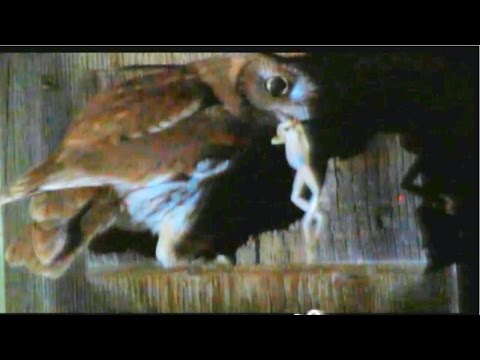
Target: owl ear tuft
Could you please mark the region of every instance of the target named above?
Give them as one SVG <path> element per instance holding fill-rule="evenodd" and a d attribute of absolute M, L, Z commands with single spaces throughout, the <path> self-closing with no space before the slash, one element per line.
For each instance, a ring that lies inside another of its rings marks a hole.
<path fill-rule="evenodd" d="M 238 116 L 241 112 L 242 99 L 240 95 L 237 91 L 237 83 L 242 70 L 247 63 L 251 60 L 254 54 L 236 54 L 234 55 L 210 59 L 200 62 L 191 64 L 201 80 L 207 84 L 212 90 L 214 94 L 231 114 Z"/>

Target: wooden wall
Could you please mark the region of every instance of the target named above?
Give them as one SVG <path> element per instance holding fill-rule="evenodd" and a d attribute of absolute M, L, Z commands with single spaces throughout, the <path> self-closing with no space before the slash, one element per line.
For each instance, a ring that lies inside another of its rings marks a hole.
<path fill-rule="evenodd" d="M 418 201 L 400 190 L 400 178 L 414 159 L 411 155 L 401 150 L 396 137 L 380 135 L 371 145 L 367 152 L 348 161 L 330 160 L 323 201 L 330 212 L 330 223 L 319 238 L 314 250 L 319 265 L 308 267 L 304 265 L 305 251 L 297 223 L 288 230 L 263 234 L 257 238 L 253 238 L 237 252 L 238 267 L 213 270 L 199 269 L 179 271 L 163 271 L 147 260 L 131 255 L 101 255 L 86 254 L 78 259 L 65 277 L 56 281 L 41 279 L 22 271 L 5 268 L 6 307 L 8 312 L 295 312 L 304 313 L 313 308 L 334 312 L 407 312 L 458 312 L 456 272 L 454 267 L 428 277 L 423 275 L 425 256 L 421 247 L 421 238 L 413 214 Z M 179 63 L 207 57 L 212 54 L 132 53 L 76 53 L 26 54 L 0 54 L 0 157 L 1 181 L 8 184 L 31 166 L 43 160 L 59 143 L 71 119 L 103 84 L 106 75 L 111 76 L 116 68 L 134 64 Z M 7 206 L 3 211 L 3 231 L 5 243 L 13 241 L 27 222 L 26 211 L 27 201 Z"/>

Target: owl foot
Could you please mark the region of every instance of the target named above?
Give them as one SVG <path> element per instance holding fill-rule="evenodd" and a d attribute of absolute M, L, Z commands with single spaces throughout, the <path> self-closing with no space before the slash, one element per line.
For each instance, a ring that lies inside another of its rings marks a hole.
<path fill-rule="evenodd" d="M 191 261 L 187 267 L 188 272 L 193 274 L 199 271 L 206 270 L 216 270 L 220 268 L 227 269 L 225 268 L 230 268 L 234 266 L 233 262 L 227 256 L 223 255 L 218 255 L 214 260 L 208 260 L 202 257 Z"/>
<path fill-rule="evenodd" d="M 201 270 L 216 269 L 220 267 L 223 268 L 229 268 L 234 266 L 234 262 L 228 257 L 224 255 L 219 255 L 214 259 L 208 259 L 201 257 L 194 259 L 178 259 L 180 258 L 169 256 L 171 257 L 167 259 L 163 258 L 163 263 L 161 260 L 162 267 L 166 269 L 185 269 L 189 272 L 194 273 Z"/>
<path fill-rule="evenodd" d="M 193 261 L 194 264 L 198 264 L 205 268 L 229 267 L 235 266 L 232 260 L 228 257 L 224 255 L 221 254 L 216 256 L 216 258 L 212 260 L 208 260 L 204 258 L 199 258 Z"/>

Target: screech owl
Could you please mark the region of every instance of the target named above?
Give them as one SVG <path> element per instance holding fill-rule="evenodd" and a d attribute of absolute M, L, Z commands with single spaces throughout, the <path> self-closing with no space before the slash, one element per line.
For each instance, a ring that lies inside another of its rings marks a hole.
<path fill-rule="evenodd" d="M 164 267 L 178 266 L 190 260 L 178 250 L 194 244 L 199 237 L 208 237 L 196 226 L 224 179 L 237 168 L 244 154 L 258 143 L 269 145 L 278 123 L 294 118 L 303 121 L 314 117 L 319 91 L 312 74 L 301 58 L 286 58 L 265 54 L 233 54 L 182 65 L 160 67 L 139 77 L 122 82 L 92 98 L 82 113 L 73 120 L 59 148 L 47 159 L 0 193 L 0 206 L 34 195 L 31 208 L 33 224 L 28 227 L 22 240 L 11 244 L 5 258 L 13 265 L 25 266 L 33 272 L 52 277 L 61 276 L 79 252 L 98 234 L 107 230 L 123 209 L 128 214 L 133 224 L 141 225 L 157 236 L 156 257 Z M 222 207 L 236 206 L 223 198 Z"/>

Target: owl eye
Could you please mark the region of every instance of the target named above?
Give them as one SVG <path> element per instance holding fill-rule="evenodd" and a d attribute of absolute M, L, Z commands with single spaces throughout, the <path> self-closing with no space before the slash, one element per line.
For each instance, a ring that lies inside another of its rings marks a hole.
<path fill-rule="evenodd" d="M 265 83 L 265 87 L 268 92 L 274 97 L 278 97 L 287 94 L 288 90 L 289 87 L 288 82 L 284 77 L 280 76 L 275 76 L 268 78 L 266 82 Z"/>

